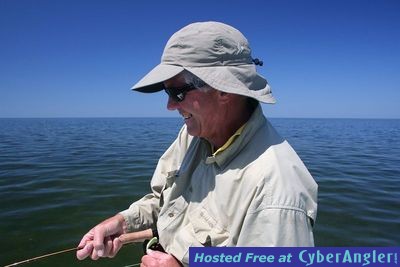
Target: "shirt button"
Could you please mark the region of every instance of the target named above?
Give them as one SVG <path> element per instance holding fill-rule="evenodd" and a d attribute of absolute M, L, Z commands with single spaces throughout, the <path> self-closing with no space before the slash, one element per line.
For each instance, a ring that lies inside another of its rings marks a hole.
<path fill-rule="evenodd" d="M 168 216 L 172 218 L 173 216 L 174 218 L 174 214 L 173 213 L 169 213 Z"/>

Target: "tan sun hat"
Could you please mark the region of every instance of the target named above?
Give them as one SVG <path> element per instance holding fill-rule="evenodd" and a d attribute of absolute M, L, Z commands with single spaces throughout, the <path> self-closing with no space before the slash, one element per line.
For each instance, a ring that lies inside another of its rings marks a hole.
<path fill-rule="evenodd" d="M 177 32 L 171 36 L 166 45 L 161 59 L 161 63 L 154 68 L 136 84 L 132 88 L 133 90 L 150 93 L 159 91 L 164 89 L 163 82 L 175 76 L 184 70 L 187 70 L 215 89 L 229 93 L 233 93 L 250 97 L 265 103 L 275 103 L 275 99 L 272 95 L 271 90 L 265 78 L 258 74 L 256 70 L 256 66 L 252 57 L 250 48 L 247 40 L 240 31 L 228 25 L 218 22 L 200 22 L 190 24 Z"/>

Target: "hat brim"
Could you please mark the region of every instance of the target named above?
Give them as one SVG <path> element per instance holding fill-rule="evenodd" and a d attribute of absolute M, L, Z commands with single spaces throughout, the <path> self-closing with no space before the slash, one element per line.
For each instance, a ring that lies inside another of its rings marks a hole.
<path fill-rule="evenodd" d="M 261 102 L 272 104 L 276 102 L 272 95 L 271 90 L 265 78 L 258 74 L 255 70 L 253 65 L 230 66 L 194 67 L 184 67 L 175 65 L 163 64 L 161 63 L 154 68 L 130 89 L 141 92 L 148 93 L 157 92 L 164 89 L 164 85 L 163 82 L 174 77 L 184 70 L 186 70 L 198 77 L 213 88 L 225 92 L 251 97 Z M 237 78 L 236 75 L 243 72 L 247 73 L 248 81 L 242 81 Z"/>
<path fill-rule="evenodd" d="M 212 67 L 186 67 L 185 69 L 201 79 L 211 87 L 221 91 L 250 97 L 264 103 L 272 104 L 276 103 L 271 91 L 271 89 L 266 79 L 257 73 L 252 65 L 243 65 L 239 66 L 220 67 L 218 66 Z M 238 73 L 243 73 L 243 72 L 247 73 L 248 81 L 243 81 L 237 78 Z"/>
<path fill-rule="evenodd" d="M 137 83 L 131 88 L 133 90 L 146 93 L 151 93 L 159 91 L 164 89 L 163 82 L 175 76 L 184 70 L 184 68 L 180 66 L 172 65 L 160 64 L 155 67 L 145 76 Z"/>

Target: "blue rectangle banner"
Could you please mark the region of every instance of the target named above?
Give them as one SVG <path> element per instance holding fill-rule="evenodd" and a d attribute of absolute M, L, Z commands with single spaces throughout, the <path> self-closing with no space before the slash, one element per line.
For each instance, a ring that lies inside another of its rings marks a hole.
<path fill-rule="evenodd" d="M 355 267 L 373 266 L 386 267 L 400 267 L 399 260 L 400 247 L 191 247 L 189 252 L 190 266 L 195 267 L 230 266 L 251 267 L 260 267 L 264 266 L 275 267 L 340 267 L 344 266 Z"/>

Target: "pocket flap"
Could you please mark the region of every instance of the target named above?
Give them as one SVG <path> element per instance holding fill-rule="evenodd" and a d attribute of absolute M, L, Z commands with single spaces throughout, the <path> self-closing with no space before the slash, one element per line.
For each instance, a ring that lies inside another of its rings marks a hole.
<path fill-rule="evenodd" d="M 205 208 L 202 207 L 194 211 L 190 212 L 190 216 L 189 219 L 192 225 L 195 236 L 198 241 L 204 246 L 224 246 L 227 244 L 229 236 L 229 232 L 220 225 L 217 220 L 212 217 Z"/>

